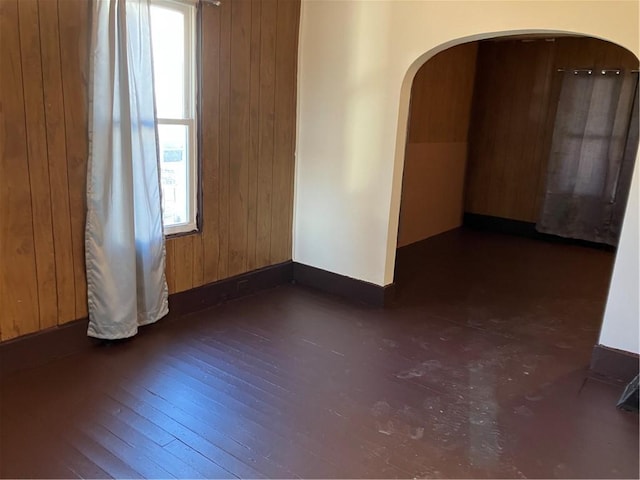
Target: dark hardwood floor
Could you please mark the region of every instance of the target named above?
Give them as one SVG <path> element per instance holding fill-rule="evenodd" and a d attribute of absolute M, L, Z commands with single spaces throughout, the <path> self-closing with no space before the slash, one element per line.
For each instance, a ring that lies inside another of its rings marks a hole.
<path fill-rule="evenodd" d="M 622 387 L 587 377 L 587 369 L 601 321 L 613 257 L 611 253 L 575 246 L 550 244 L 516 237 L 458 230 L 399 251 L 396 304 L 386 309 L 373 309 L 291 284 L 191 315 L 147 327 L 133 340 L 92 349 L 2 379 L 0 423 L 0 474 L 4 477 L 222 478 L 369 477 L 638 478 L 638 415 L 615 409 Z"/>

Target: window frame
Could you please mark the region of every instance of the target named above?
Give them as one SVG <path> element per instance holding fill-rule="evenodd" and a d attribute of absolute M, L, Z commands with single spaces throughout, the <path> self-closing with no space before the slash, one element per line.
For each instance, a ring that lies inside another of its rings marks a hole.
<path fill-rule="evenodd" d="M 163 230 L 165 237 L 174 237 L 194 234 L 200 231 L 201 190 L 200 173 L 200 143 L 199 139 L 200 111 L 200 22 L 199 0 L 150 0 L 151 9 L 155 6 L 181 12 L 185 15 L 184 88 L 183 92 L 185 105 L 183 118 L 174 118 L 156 117 L 157 126 L 166 125 L 182 125 L 187 127 L 188 134 L 187 149 L 187 169 L 188 209 L 189 217 L 186 222 L 172 225 L 165 225 L 163 220 Z"/>

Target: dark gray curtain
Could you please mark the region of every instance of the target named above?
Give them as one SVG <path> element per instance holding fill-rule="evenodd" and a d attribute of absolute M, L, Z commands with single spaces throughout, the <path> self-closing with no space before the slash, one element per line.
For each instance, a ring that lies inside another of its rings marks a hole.
<path fill-rule="evenodd" d="M 567 71 L 563 73 L 562 85 L 555 122 L 548 168 L 546 188 L 540 219 L 536 227 L 538 231 L 565 237 L 613 245 L 617 245 L 630 186 L 633 167 L 638 146 L 638 73 L 592 71 L 592 73 Z"/>

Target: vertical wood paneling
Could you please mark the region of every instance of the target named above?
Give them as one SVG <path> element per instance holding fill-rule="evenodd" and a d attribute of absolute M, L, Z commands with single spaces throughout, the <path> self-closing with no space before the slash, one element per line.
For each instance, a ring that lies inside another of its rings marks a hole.
<path fill-rule="evenodd" d="M 277 0 L 264 0 L 262 9 L 260 34 L 261 38 L 260 47 L 260 87 L 259 110 L 259 134 L 257 186 L 256 233 L 256 267 L 263 267 L 270 264 L 271 248 L 273 172 L 274 140 L 275 96 L 275 73 L 277 22 Z"/>
<path fill-rule="evenodd" d="M 407 144 L 432 143 L 455 143 L 467 141 L 475 76 L 476 60 L 478 45 L 476 41 L 449 48 L 430 59 L 416 72 L 411 91 L 409 122 L 407 136 Z"/>
<path fill-rule="evenodd" d="M 543 192 L 546 182 L 548 159 L 553 131 L 553 126 L 555 119 L 555 113 L 558 101 L 558 97 L 553 94 L 553 83 L 554 73 L 553 62 L 557 54 L 557 45 L 555 42 L 552 47 L 551 54 L 547 57 L 546 73 L 540 72 L 535 80 L 536 84 L 536 89 L 542 90 L 542 94 L 547 100 L 536 105 L 540 110 L 534 111 L 533 115 L 542 118 L 535 132 L 536 143 L 535 141 L 533 157 L 539 159 L 538 163 L 531 166 L 531 171 L 532 177 L 536 179 L 536 184 L 534 188 L 535 195 L 529 208 L 532 216 L 537 220 L 543 200 Z"/>
<path fill-rule="evenodd" d="M 69 200 L 69 186 L 67 176 L 67 159 L 64 123 L 64 107 L 58 26 L 57 1 L 39 0 L 40 37 L 42 60 L 42 72 L 47 142 L 50 187 L 51 191 L 51 208 L 53 220 L 53 237 L 54 241 L 58 319 L 75 319 L 75 288 Z"/>
<path fill-rule="evenodd" d="M 182 236 L 172 239 L 168 242 L 173 244 L 173 257 L 175 268 L 174 277 L 175 285 L 174 283 L 175 292 L 179 292 L 187 290 L 193 287 L 193 244 L 195 236 L 190 235 L 188 236 Z"/>
<path fill-rule="evenodd" d="M 295 126 L 295 83 L 299 2 L 270 0 L 239 0 L 235 2 L 223 2 L 219 8 L 202 7 L 202 78 L 201 161 L 203 197 L 202 218 L 202 233 L 190 239 L 178 238 L 170 239 L 174 255 L 171 291 L 180 291 L 285 260 L 291 259 L 291 244 Z M 277 208 L 273 197 L 277 189 Z"/>
<path fill-rule="evenodd" d="M 285 261 L 291 257 L 290 240 L 292 210 L 288 207 L 292 204 L 293 158 L 295 131 L 295 86 L 296 60 L 295 56 L 285 54 L 288 46 L 297 46 L 298 23 L 297 19 L 299 4 L 288 0 L 278 0 L 276 51 L 275 110 L 274 140 L 273 191 L 271 245 L 271 262 L 276 263 Z"/>
<path fill-rule="evenodd" d="M 465 206 L 469 212 L 533 222 L 537 222 L 546 180 L 547 163 L 561 78 L 555 71 L 559 68 L 637 68 L 637 60 L 633 54 L 614 44 L 593 38 L 560 37 L 553 42 L 541 40 L 531 41 L 511 40 L 482 42 L 479 49 L 473 111 L 470 130 L 469 160 Z"/>
<path fill-rule="evenodd" d="M 0 253 L 3 267 L 0 273 L 0 340 L 87 316 L 84 252 L 85 192 L 88 151 L 88 87 L 91 1 L 81 0 L 0 0 L 2 19 L 2 49 L 0 130 L 1 176 L 4 185 L 0 192 Z M 171 294 L 291 258 L 291 231 L 295 125 L 295 76 L 300 1 L 254 0 L 223 0 L 220 7 L 201 6 L 202 33 L 200 149 L 202 198 L 201 233 L 168 239 L 166 246 L 166 277 Z"/>
<path fill-rule="evenodd" d="M 285 260 L 291 259 L 291 234 L 295 129 L 295 83 L 299 2 L 268 0 L 244 0 L 235 2 L 223 2 L 219 8 L 202 7 L 203 36 L 201 153 L 202 185 L 203 190 L 202 233 L 191 240 L 171 239 L 174 256 L 171 291 L 180 291 Z M 277 189 L 277 208 L 274 207 L 274 193 Z"/>
<path fill-rule="evenodd" d="M 252 0 L 251 18 L 250 55 L 250 87 L 249 140 L 248 185 L 247 212 L 247 234 L 246 257 L 246 270 L 252 270 L 256 268 L 257 216 L 257 189 L 259 154 L 259 131 L 260 109 L 260 79 L 261 75 L 260 66 L 261 22 L 261 8 L 262 4 L 260 1 Z"/>
<path fill-rule="evenodd" d="M 228 275 L 233 276 L 246 270 L 248 199 L 249 127 L 250 102 L 251 38 L 251 10 L 252 2 L 245 0 L 232 2 L 230 85 L 230 107 L 229 128 L 229 252 Z"/>
<path fill-rule="evenodd" d="M 477 42 L 459 45 L 443 51 L 427 61 L 417 72 L 412 85 L 406 150 L 405 155 L 398 239 L 398 248 L 430 237 L 462 225 L 464 195 L 465 173 L 467 154 L 467 138 L 471 111 L 476 64 Z"/>
<path fill-rule="evenodd" d="M 554 63 L 554 68 L 613 68 L 638 69 L 638 60 L 631 52 L 612 43 L 593 38 L 564 37 L 556 40 L 557 45 Z"/>
<path fill-rule="evenodd" d="M 555 43 L 541 40 L 529 42 L 514 41 L 482 42 L 479 47 L 473 111 L 470 130 L 466 202 L 466 211 L 531 222 L 537 221 L 537 203 L 541 172 L 540 165 L 546 163 L 546 150 L 540 146 L 544 139 L 549 103 L 549 81 Z"/>
<path fill-rule="evenodd" d="M 202 235 L 197 235 L 193 237 L 192 246 L 192 256 L 191 260 L 192 268 L 192 278 L 191 283 L 195 286 L 204 284 L 204 251 Z"/>
<path fill-rule="evenodd" d="M 24 101 L 17 0 L 3 0 L 0 4 L 0 91 L 1 98 L 0 119 L 0 177 L 2 184 L 0 191 L 0 257 L 2 264 L 0 271 L 0 303 L 2 311 L 0 318 L 0 329 L 3 339 L 8 339 L 38 330 L 40 325 L 31 201 L 25 120 Z"/>
<path fill-rule="evenodd" d="M 220 227 L 219 223 L 220 179 L 219 173 L 220 141 L 219 117 L 220 93 L 220 8 L 202 8 L 202 87 L 206 84 L 207 88 L 202 88 L 201 124 L 200 129 L 202 141 L 201 162 L 201 185 L 203 190 L 202 233 L 203 255 L 203 283 L 209 283 L 215 281 L 219 278 L 219 237 Z"/>
<path fill-rule="evenodd" d="M 219 218 L 218 222 L 219 230 L 219 245 L 218 268 L 219 279 L 229 277 L 230 205 L 230 127 L 229 123 L 230 115 L 230 103 L 229 92 L 230 88 L 231 36 L 232 5 L 228 2 L 222 2 L 220 9 L 220 97 L 218 119 L 219 117 L 219 196 L 218 200 Z"/>
<path fill-rule="evenodd" d="M 27 146 L 35 253 L 39 308 L 39 328 L 47 328 L 57 324 L 57 300 L 55 264 L 50 200 L 51 196 L 49 181 L 49 173 L 44 105 L 41 60 L 38 3 L 34 0 L 18 2 L 21 56 L 23 75 L 24 99 L 24 107 L 26 118 Z"/>
<path fill-rule="evenodd" d="M 293 244 L 293 239 L 292 235 L 293 227 L 293 206 L 295 186 L 295 161 L 296 141 L 297 87 L 297 55 L 289 55 L 289 86 L 290 90 L 289 105 L 288 111 L 284 112 L 287 122 L 288 135 L 286 136 L 288 143 L 287 159 L 288 191 L 287 201 L 285 205 L 285 210 L 287 213 L 287 227 L 282 233 L 285 237 L 286 246 L 283 250 L 281 260 L 285 261 L 292 258 Z M 298 52 L 299 30 L 299 21 L 301 9 L 301 2 L 294 1 L 290 1 L 291 12 L 286 24 L 289 36 L 294 52 Z"/>
<path fill-rule="evenodd" d="M 88 150 L 88 122 L 87 111 L 88 59 L 90 14 L 90 3 L 85 0 L 59 0 L 58 7 L 62 79 L 64 101 L 67 156 L 67 171 L 69 186 L 69 198 L 75 285 L 75 318 L 81 318 L 87 316 L 87 302 L 84 254 L 84 236 L 86 201 L 86 181 Z"/>
<path fill-rule="evenodd" d="M 165 243 L 165 272 L 169 294 L 176 292 L 176 264 L 174 248 L 175 241 L 170 240 Z"/>

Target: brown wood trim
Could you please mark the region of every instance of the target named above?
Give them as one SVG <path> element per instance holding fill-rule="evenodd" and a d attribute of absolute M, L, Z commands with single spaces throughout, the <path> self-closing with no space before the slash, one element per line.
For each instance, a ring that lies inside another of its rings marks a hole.
<path fill-rule="evenodd" d="M 566 238 L 550 234 L 538 232 L 535 227 L 535 223 L 512 219 L 480 214 L 465 212 L 463 218 L 463 226 L 483 231 L 488 231 L 520 236 L 542 241 L 583 246 L 596 249 L 614 252 L 617 250 L 614 246 L 585 240 Z"/>
<path fill-rule="evenodd" d="M 169 305 L 172 316 L 190 313 L 211 307 L 226 301 L 253 294 L 257 292 L 291 282 L 293 277 L 293 265 L 291 261 L 266 267 L 188 290 L 170 295 L 169 300 Z"/>
<path fill-rule="evenodd" d="M 590 369 L 595 374 L 620 382 L 627 383 L 640 373 L 640 355 L 600 345 L 595 345 L 592 353 Z"/>
<path fill-rule="evenodd" d="M 383 307 L 388 305 L 393 301 L 394 293 L 394 285 L 392 284 L 384 287 L 310 266 L 294 262 L 293 267 L 293 279 L 295 283 L 315 288 L 324 292 L 340 296 L 347 299 L 364 303 L 378 307 Z"/>
<path fill-rule="evenodd" d="M 98 340 L 87 337 L 88 319 L 84 318 L 71 322 L 0 343 L 0 378 L 14 372 L 44 364 L 55 359 L 70 355 L 87 349 L 98 344 Z"/>
<path fill-rule="evenodd" d="M 169 296 L 170 314 L 158 326 L 186 314 L 205 309 L 230 300 L 239 298 L 294 281 L 299 284 L 311 287 L 352 300 L 379 307 L 391 304 L 394 294 L 394 284 L 383 287 L 306 265 L 288 261 L 173 294 Z M 0 343 L 0 378 L 17 371 L 37 366 L 97 346 L 101 341 L 87 337 L 88 318 L 83 318 L 66 324 Z"/>
<path fill-rule="evenodd" d="M 87 337 L 88 318 L 83 318 L 66 324 L 0 343 L 0 378 L 17 371 L 37 366 L 96 346 L 102 341 Z M 163 320 L 170 321 L 182 315 L 207 308 L 229 300 L 253 294 L 257 292 L 291 282 L 293 277 L 293 263 L 289 261 L 236 276 L 178 293 L 169 296 L 170 314 Z"/>

